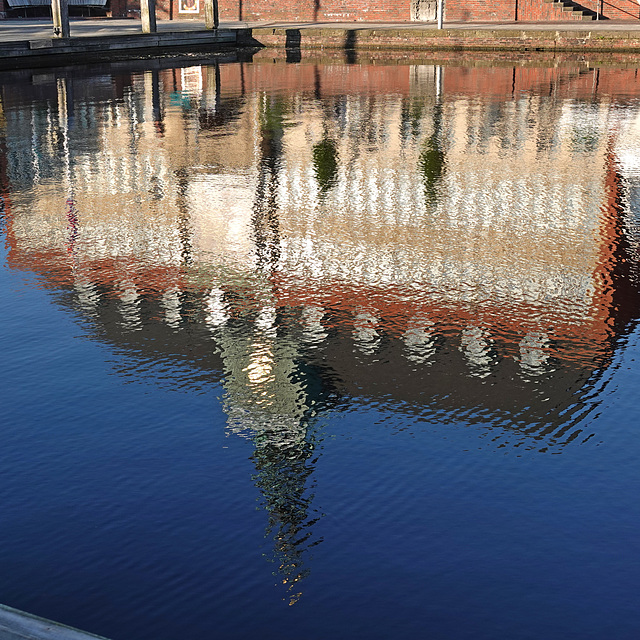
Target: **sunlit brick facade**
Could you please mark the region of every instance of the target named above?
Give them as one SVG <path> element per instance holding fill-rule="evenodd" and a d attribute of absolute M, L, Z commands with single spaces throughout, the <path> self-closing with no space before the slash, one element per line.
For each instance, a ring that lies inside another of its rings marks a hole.
<path fill-rule="evenodd" d="M 362 0 L 353 0 L 348 3 L 341 0 L 227 0 L 219 0 L 220 17 L 223 21 L 298 22 L 408 22 L 435 21 L 437 0 L 386 0 L 374 3 Z M 566 10 L 561 2 L 548 2 L 542 0 L 445 0 L 444 19 L 449 22 L 557 22 L 578 21 L 594 18 L 597 11 L 601 19 L 636 21 L 640 20 L 640 8 L 635 0 L 613 0 L 605 2 L 586 0 L 580 5 L 585 12 Z M 88 14 L 140 18 L 140 0 L 78 0 L 76 9 L 71 2 L 72 11 Z M 191 19 L 204 21 L 204 0 L 157 0 L 156 5 L 157 18 L 162 20 Z M 46 9 L 38 0 L 0 0 L 0 18 L 43 15 Z"/>

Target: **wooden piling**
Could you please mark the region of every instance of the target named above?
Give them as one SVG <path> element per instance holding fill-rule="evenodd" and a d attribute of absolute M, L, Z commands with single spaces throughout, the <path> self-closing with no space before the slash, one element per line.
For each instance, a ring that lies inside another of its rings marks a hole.
<path fill-rule="evenodd" d="M 204 0 L 205 18 L 205 25 L 206 29 L 218 29 L 219 25 L 219 13 L 218 0 Z"/>
<path fill-rule="evenodd" d="M 70 31 L 68 5 L 68 0 L 52 0 L 51 7 L 52 7 L 53 27 L 53 33 L 55 38 L 68 38 L 70 35 Z"/>
<path fill-rule="evenodd" d="M 142 33 L 156 33 L 157 31 L 156 15 L 155 0 L 140 0 L 142 27 Z"/>

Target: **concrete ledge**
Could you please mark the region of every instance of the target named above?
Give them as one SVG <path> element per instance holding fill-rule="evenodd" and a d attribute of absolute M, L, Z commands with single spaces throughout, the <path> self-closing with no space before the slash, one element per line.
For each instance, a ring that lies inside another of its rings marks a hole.
<path fill-rule="evenodd" d="M 105 638 L 80 631 L 6 606 L 0 604 L 0 640 L 106 640 Z"/>
<path fill-rule="evenodd" d="M 197 25 L 181 28 L 167 23 L 155 34 L 117 33 L 117 27 L 108 35 L 98 33 L 98 25 L 91 33 L 91 22 L 78 25 L 75 37 L 56 39 L 41 31 L 39 37 L 27 28 L 14 30 L 15 35 L 33 33 L 30 39 L 0 42 L 0 69 L 55 66 L 66 63 L 103 62 L 147 56 L 175 55 L 178 50 L 216 52 L 227 49 L 270 47 L 296 53 L 303 50 L 384 51 L 403 51 L 409 53 L 436 51 L 487 51 L 526 54 L 530 52 L 617 53 L 640 53 L 640 29 L 624 25 L 605 25 L 595 22 L 591 24 L 571 25 L 565 23 L 537 25 L 516 23 L 475 25 L 453 24 L 442 30 L 436 30 L 435 25 L 354 23 L 346 24 L 318 24 L 230 25 L 216 31 L 203 29 Z"/>
<path fill-rule="evenodd" d="M 316 48 L 300 49 L 300 64 L 341 64 L 354 62 L 375 66 L 432 65 L 472 68 L 482 67 L 535 68 L 553 68 L 562 67 L 573 68 L 612 67 L 618 69 L 638 68 L 638 53 L 628 52 L 615 53 L 548 51 L 478 50 L 466 50 L 462 56 L 459 50 L 449 49 L 360 49 L 356 52 L 338 48 Z M 285 48 L 265 47 L 254 51 L 245 59 L 257 62 L 287 62 L 291 57 L 291 50 Z"/>
<path fill-rule="evenodd" d="M 50 48 L 54 45 L 52 39 L 43 39 L 41 40 L 35 40 L 29 41 L 29 49 L 37 49 Z"/>
<path fill-rule="evenodd" d="M 625 31 L 600 27 L 592 29 L 496 29 L 490 28 L 464 29 L 460 28 L 430 29 L 388 29 L 360 27 L 355 26 L 351 28 L 300 28 L 268 27 L 252 28 L 251 33 L 254 43 L 267 47 L 279 47 L 307 49 L 332 49 L 338 48 L 354 50 L 413 50 L 521 51 L 612 52 L 640 52 L 640 30 Z"/>
<path fill-rule="evenodd" d="M 121 58 L 145 52 L 157 55 L 173 49 L 184 49 L 209 46 L 214 50 L 235 47 L 240 30 L 234 29 L 214 30 L 197 30 L 186 32 L 171 32 L 114 36 L 70 37 L 71 38 L 28 40 L 0 43 L 0 68 L 15 68 L 17 62 L 35 66 L 52 66 L 61 64 L 65 59 L 92 60 L 105 60 Z"/>

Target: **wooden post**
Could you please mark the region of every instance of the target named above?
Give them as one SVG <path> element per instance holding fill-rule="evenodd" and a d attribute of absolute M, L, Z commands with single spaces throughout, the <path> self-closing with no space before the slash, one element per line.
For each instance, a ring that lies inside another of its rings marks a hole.
<path fill-rule="evenodd" d="M 68 38 L 70 35 L 70 31 L 68 7 L 68 0 L 52 0 L 53 33 L 55 38 Z"/>
<path fill-rule="evenodd" d="M 204 0 L 205 18 L 205 25 L 206 29 L 218 29 L 219 25 L 219 15 L 218 0 Z"/>
<path fill-rule="evenodd" d="M 155 0 L 140 0 L 142 27 L 142 33 L 153 33 L 157 32 Z"/>

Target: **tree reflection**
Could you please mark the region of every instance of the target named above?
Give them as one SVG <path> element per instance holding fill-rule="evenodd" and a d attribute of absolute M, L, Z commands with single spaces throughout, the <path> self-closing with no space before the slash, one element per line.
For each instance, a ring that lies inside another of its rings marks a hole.
<path fill-rule="evenodd" d="M 338 154 L 335 141 L 328 137 L 325 132 L 325 137 L 318 143 L 313 146 L 312 152 L 313 164 L 315 173 L 320 189 L 320 194 L 323 195 L 332 187 L 336 184 L 338 169 Z"/>
<path fill-rule="evenodd" d="M 423 149 L 419 157 L 419 168 L 422 174 L 423 178 L 425 197 L 428 206 L 433 206 L 437 200 L 438 192 L 444 172 L 445 164 L 445 155 L 442 144 L 443 108 L 442 102 L 438 99 L 433 110 L 433 132 L 427 139 L 424 144 Z"/>
<path fill-rule="evenodd" d="M 309 575 L 310 569 L 304 562 L 309 549 L 323 540 L 313 538 L 313 527 L 321 517 L 314 512 L 312 504 L 314 495 L 310 494 L 309 480 L 315 469 L 318 457 L 314 458 L 316 444 L 312 426 L 308 423 L 303 430 L 305 436 L 297 441 L 281 443 L 276 431 L 267 430 L 254 437 L 255 449 L 252 459 L 256 468 L 253 480 L 263 496 L 263 505 L 270 517 L 264 535 L 274 541 L 273 557 L 278 566 L 277 571 L 286 587 L 289 604 L 294 605 L 302 595 L 300 581 Z"/>

